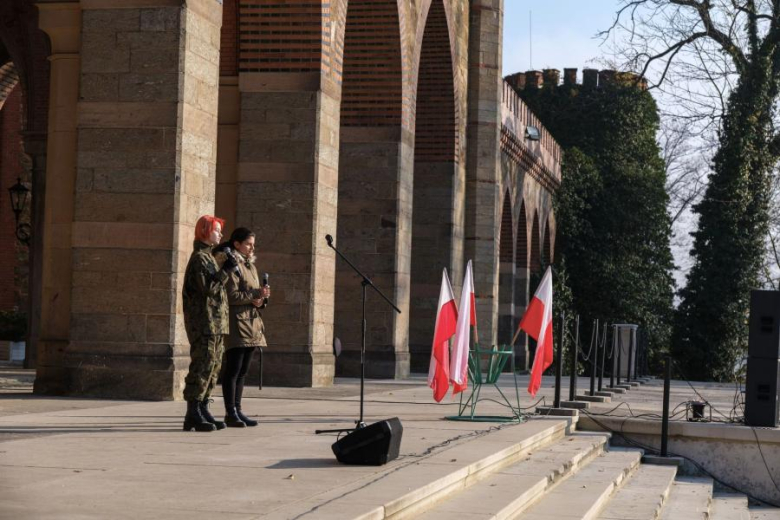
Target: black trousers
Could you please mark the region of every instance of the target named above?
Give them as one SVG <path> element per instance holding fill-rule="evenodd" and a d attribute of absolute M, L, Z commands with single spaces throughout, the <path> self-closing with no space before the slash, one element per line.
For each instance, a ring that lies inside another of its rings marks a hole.
<path fill-rule="evenodd" d="M 225 368 L 222 379 L 222 385 L 223 395 L 226 411 L 236 407 L 240 408 L 243 391 L 245 377 L 249 368 L 255 347 L 239 347 L 226 350 L 225 364 Z"/>

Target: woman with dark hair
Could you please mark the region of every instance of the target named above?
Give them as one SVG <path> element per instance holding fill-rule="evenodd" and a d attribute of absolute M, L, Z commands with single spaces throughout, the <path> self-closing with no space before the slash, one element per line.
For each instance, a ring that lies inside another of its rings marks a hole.
<path fill-rule="evenodd" d="M 225 423 L 230 427 L 257 426 L 257 421 L 251 419 L 242 412 L 242 399 L 245 377 L 251 362 L 254 350 L 266 346 L 262 316 L 260 311 L 265 307 L 270 296 L 270 287 L 262 284 L 255 267 L 255 234 L 249 229 L 241 227 L 235 229 L 228 240 L 216 249 L 216 256 L 218 263 L 232 256 L 237 261 L 238 269 L 232 272 L 226 286 L 229 308 L 230 331 L 226 346 L 225 369 L 222 378 L 223 396 L 226 410 Z"/>

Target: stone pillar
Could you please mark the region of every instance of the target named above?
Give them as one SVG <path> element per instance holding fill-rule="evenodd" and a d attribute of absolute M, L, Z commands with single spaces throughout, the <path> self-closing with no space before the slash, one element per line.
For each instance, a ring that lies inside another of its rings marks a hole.
<path fill-rule="evenodd" d="M 31 238 L 28 247 L 28 331 L 24 364 L 25 368 L 35 368 L 37 363 L 37 357 L 42 321 L 41 307 L 42 299 L 42 292 L 41 281 L 43 274 L 43 232 L 44 210 L 46 206 L 46 162 L 47 137 L 45 133 L 40 132 L 22 131 L 23 150 L 29 159 L 31 193 L 30 222 L 32 226 Z"/>
<path fill-rule="evenodd" d="M 221 5 L 213 0 L 83 0 L 80 102 L 78 106 L 78 134 L 75 208 L 72 239 L 73 279 L 70 343 L 64 361 L 69 394 L 152 399 L 180 399 L 189 360 L 189 347 L 183 325 L 180 293 L 194 235 L 194 224 L 200 215 L 214 210 Z"/>
<path fill-rule="evenodd" d="M 326 386 L 332 384 L 334 373 L 334 359 L 332 347 L 334 310 L 335 256 L 326 244 L 325 234 L 336 236 L 336 217 L 338 182 L 340 89 L 318 73 L 240 72 L 239 77 L 240 113 L 236 214 L 237 224 L 251 227 L 257 234 L 258 271 L 271 273 L 272 302 L 264 313 L 268 343 L 264 356 L 264 383 L 271 385 L 296 386 Z"/>
<path fill-rule="evenodd" d="M 366 317 L 366 376 L 372 378 L 405 378 L 409 372 L 408 329 L 412 238 L 411 233 L 414 137 L 411 132 L 403 128 L 383 127 L 342 127 L 339 178 L 339 215 L 337 244 L 350 258 L 403 313 L 399 314 L 369 288 L 367 294 Z M 360 280 L 348 265 L 340 260 L 337 264 L 336 293 L 336 335 L 340 338 L 344 350 L 338 360 L 338 376 L 360 377 L 360 367 L 362 298 Z"/>
<path fill-rule="evenodd" d="M 226 220 L 225 234 L 227 235 L 237 226 L 236 219 L 239 131 L 241 105 L 240 101 L 241 97 L 238 86 L 238 76 L 222 76 L 220 80 L 218 121 L 219 125 L 217 148 L 216 199 L 216 207 L 215 214 Z"/>
<path fill-rule="evenodd" d="M 465 241 L 465 260 L 474 259 L 475 292 L 479 338 L 483 346 L 495 345 L 497 333 L 499 251 L 497 238 L 500 227 L 501 176 L 500 157 L 500 143 L 501 131 L 500 108 L 502 92 L 502 54 L 503 0 L 476 0 L 471 2 L 469 57 L 466 194 Z"/>
<path fill-rule="evenodd" d="M 514 325 L 516 328 L 524 314 L 529 301 L 529 269 L 520 265 L 516 265 L 514 284 L 514 292 L 515 310 Z M 522 331 L 515 342 L 515 366 L 516 370 L 528 370 L 530 363 L 528 349 L 528 336 Z M 514 336 L 515 331 L 511 332 Z"/>
<path fill-rule="evenodd" d="M 41 255 L 42 259 L 42 275 L 39 280 L 41 294 L 39 310 L 40 323 L 37 353 L 37 370 L 34 388 L 36 393 L 60 394 L 66 391 L 63 362 L 70 335 L 72 270 L 71 236 L 74 213 L 74 190 L 76 174 L 77 106 L 79 91 L 81 28 L 81 10 L 78 2 L 58 2 L 54 3 L 39 3 L 39 26 L 49 37 L 51 43 L 49 113 L 47 151 L 48 160 L 45 177 L 46 200 L 41 227 L 37 226 L 35 236 L 40 235 Z"/>

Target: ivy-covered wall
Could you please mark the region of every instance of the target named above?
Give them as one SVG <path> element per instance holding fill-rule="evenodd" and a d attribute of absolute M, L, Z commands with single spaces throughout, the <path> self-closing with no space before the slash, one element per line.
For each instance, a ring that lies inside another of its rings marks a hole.
<path fill-rule="evenodd" d="M 671 274 L 673 263 L 670 247 L 671 226 L 666 209 L 668 196 L 665 190 L 665 168 L 656 139 L 659 122 L 657 106 L 651 94 L 633 82 L 613 80 L 599 86 L 585 86 L 569 81 L 565 85 L 521 88 L 518 92 L 564 149 L 563 183 L 555 198 L 558 231 L 555 264 L 559 280 L 567 280 L 571 295 L 560 303 L 572 306 L 569 311 L 580 314 L 585 323 L 594 318 L 609 322 L 638 323 L 646 333 L 652 354 L 667 350 L 670 337 L 674 283 Z"/>

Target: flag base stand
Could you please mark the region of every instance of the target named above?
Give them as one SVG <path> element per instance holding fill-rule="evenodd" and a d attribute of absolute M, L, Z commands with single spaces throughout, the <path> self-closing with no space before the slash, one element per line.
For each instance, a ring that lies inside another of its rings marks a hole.
<path fill-rule="evenodd" d="M 514 363 L 515 359 L 513 346 L 494 347 L 489 349 L 481 349 L 477 343 L 469 351 L 468 377 L 471 384 L 471 393 L 464 403 L 464 394 L 461 392 L 458 415 L 445 417 L 445 420 L 475 422 L 523 422 L 527 419 L 520 406 L 519 390 Z M 510 402 L 510 400 L 498 385 L 498 381 L 506 365 L 511 359 L 511 371 L 514 381 L 515 403 Z M 510 416 L 490 415 L 476 415 L 476 406 L 481 401 L 489 401 L 505 407 L 512 411 Z M 499 392 L 500 400 L 481 396 L 482 387 L 486 385 L 491 385 Z"/>
<path fill-rule="evenodd" d="M 537 407 L 536 410 L 537 413 L 542 416 L 551 416 L 574 417 L 579 417 L 579 410 L 572 408 L 566 408 L 544 407 Z"/>

